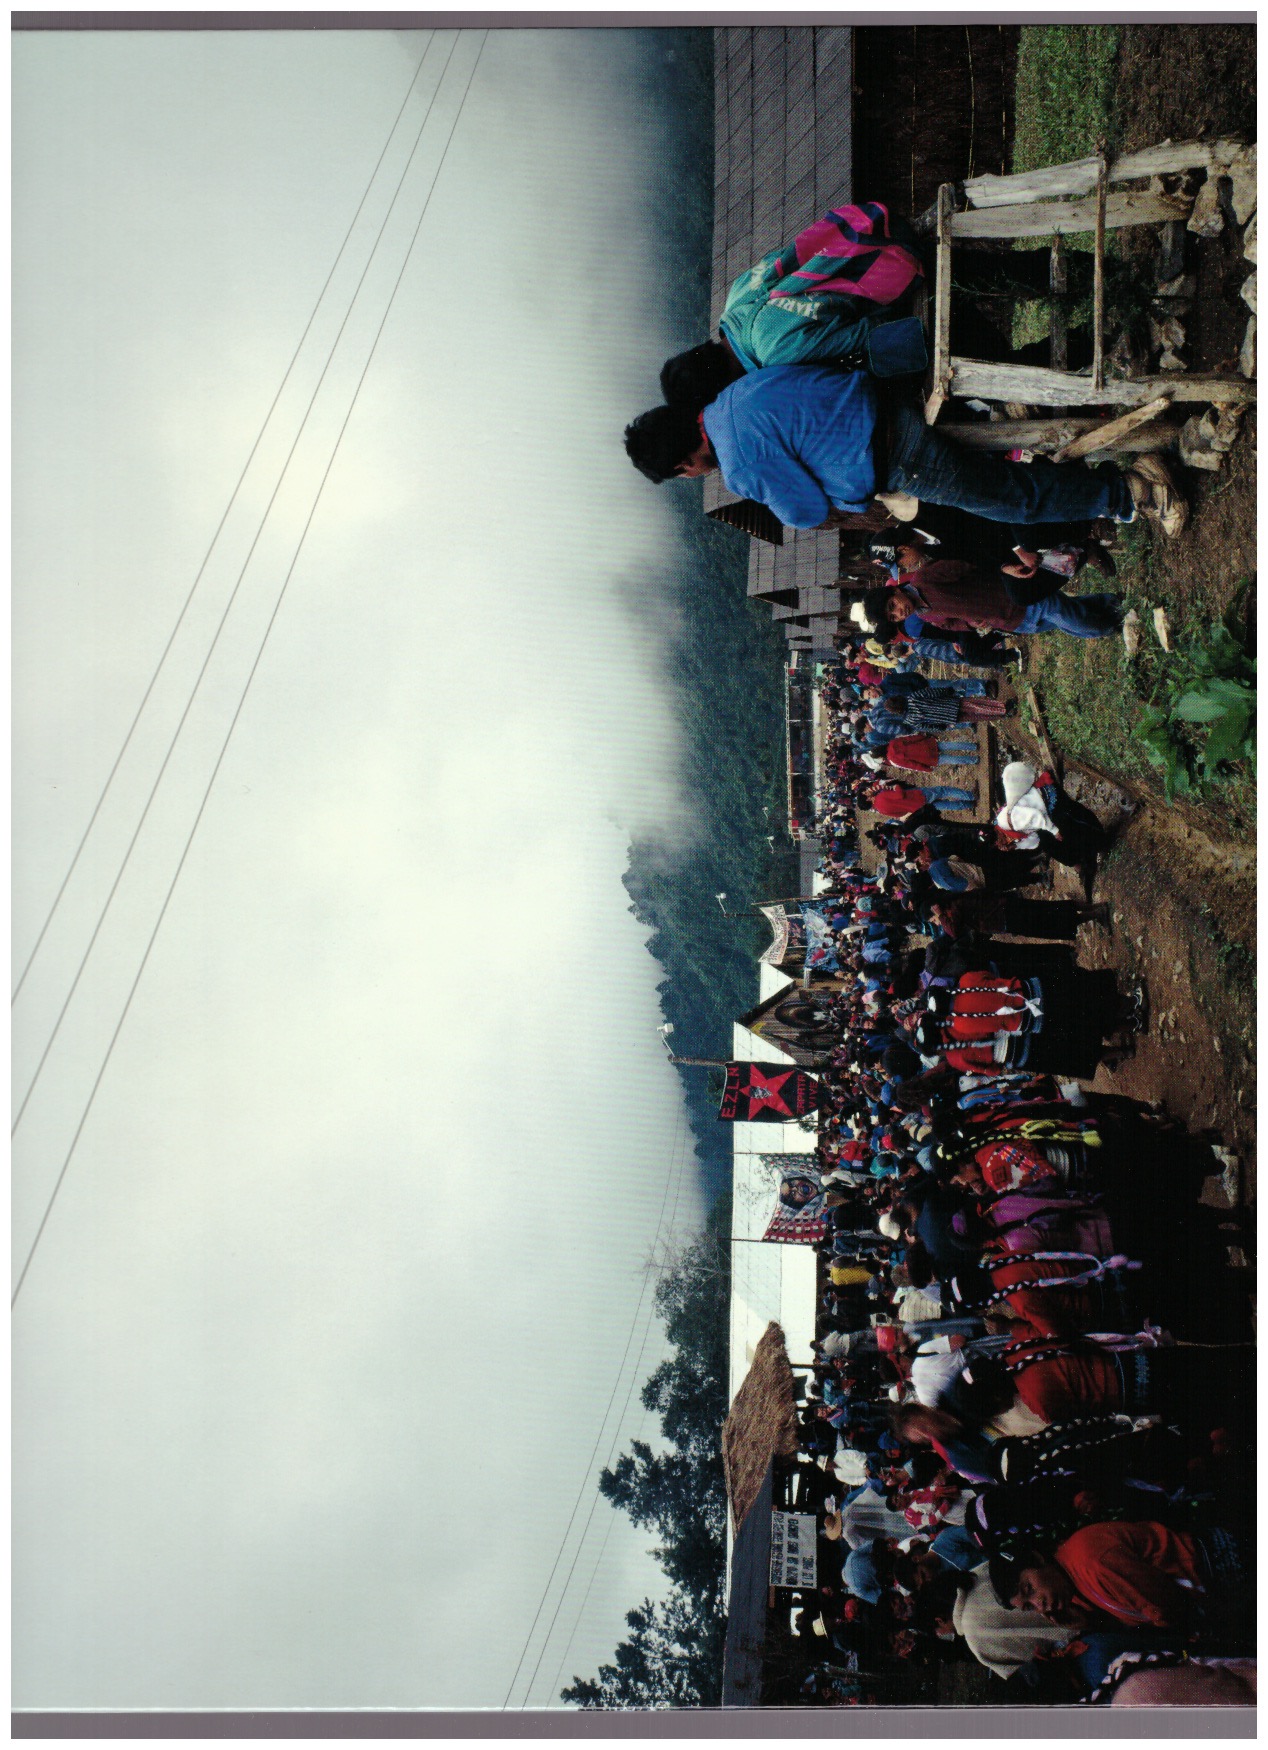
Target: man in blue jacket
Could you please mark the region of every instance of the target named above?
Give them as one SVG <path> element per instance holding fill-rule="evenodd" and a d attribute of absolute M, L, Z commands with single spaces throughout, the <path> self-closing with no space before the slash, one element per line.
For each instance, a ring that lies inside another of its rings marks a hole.
<path fill-rule="evenodd" d="M 866 509 L 874 496 L 895 500 L 895 514 L 908 519 L 919 501 L 956 507 L 993 521 L 1022 524 L 1089 521 L 1103 516 L 1127 523 L 1140 511 L 1170 536 L 1180 532 L 1188 511 L 1164 465 L 1154 455 L 1139 456 L 1125 472 L 1107 462 L 1092 470 L 1080 463 L 1059 465 L 1041 457 L 1025 465 L 960 447 L 926 424 L 920 407 L 901 402 L 881 411 L 874 381 L 865 373 L 809 365 L 767 367 L 729 384 L 698 414 L 668 404 L 643 413 L 625 431 L 625 448 L 635 466 L 655 483 L 720 471 L 731 492 L 766 505 L 783 524 L 798 528 L 817 528 Z"/>

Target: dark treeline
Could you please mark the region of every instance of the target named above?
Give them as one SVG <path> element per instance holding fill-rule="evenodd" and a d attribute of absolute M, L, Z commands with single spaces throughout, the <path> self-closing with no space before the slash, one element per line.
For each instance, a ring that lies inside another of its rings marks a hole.
<path fill-rule="evenodd" d="M 725 918 L 714 895 L 725 890 L 729 912 L 743 911 L 750 901 L 795 892 L 798 862 L 786 835 L 782 663 L 787 648 L 765 609 L 745 596 L 749 538 L 704 518 L 699 483 L 664 489 L 678 527 L 673 566 L 652 596 L 632 604 L 670 628 L 666 664 L 685 746 L 684 779 L 696 827 L 691 847 L 670 849 L 650 839 L 633 844 L 626 881 L 635 915 L 654 932 L 648 946 L 666 972 L 660 987 L 664 1017 L 674 1024 L 673 1047 L 685 1055 L 728 1057 L 733 1020 L 757 999 L 755 955 L 769 935 L 760 917 L 738 925 Z M 651 33 L 658 80 L 655 100 L 666 121 L 666 168 L 656 217 L 664 254 L 675 270 L 662 276 L 668 329 L 688 345 L 708 334 L 713 206 L 713 32 L 673 31 L 671 48 L 662 47 L 667 33 Z M 716 1096 L 706 1070 L 683 1069 L 684 1086 L 705 1188 L 713 1195 L 730 1182 L 729 1139 L 716 1120 Z M 653 359 L 648 372 L 652 384 L 661 360 Z"/>
<path fill-rule="evenodd" d="M 730 1055 L 733 1020 L 757 999 L 756 957 L 770 934 L 750 903 L 796 891 L 799 861 L 787 835 L 782 664 L 787 648 L 767 614 L 746 597 L 748 537 L 705 519 L 699 482 L 666 491 L 676 529 L 672 564 L 653 589 L 634 593 L 632 608 L 656 619 L 683 745 L 682 778 L 695 824 L 687 844 L 669 846 L 647 838 L 633 844 L 625 882 L 635 916 L 650 929 L 649 949 L 665 971 L 658 988 L 676 1052 L 724 1059 Z M 657 1537 L 656 1554 L 672 1586 L 666 1600 L 644 1601 L 626 1615 L 630 1633 L 595 1678 L 575 1677 L 561 1699 L 585 1709 L 719 1705 L 725 1618 L 726 1495 L 720 1433 L 728 1410 L 730 1135 L 717 1120 L 717 1078 L 699 1067 L 681 1070 L 703 1186 L 713 1201 L 704 1229 L 661 1276 L 655 1303 L 674 1351 L 643 1386 L 642 1403 L 659 1414 L 663 1449 L 638 1441 L 598 1481 L 604 1497 Z M 713 51 L 711 30 L 649 34 L 659 79 L 653 99 L 666 121 L 662 248 L 676 270 L 663 276 L 668 330 L 690 345 L 708 330 L 713 192 Z M 726 917 L 714 896 L 721 890 L 741 923 Z"/>
<path fill-rule="evenodd" d="M 666 1449 L 659 1453 L 637 1440 L 612 1468 L 601 1471 L 599 1486 L 605 1498 L 659 1538 L 655 1553 L 672 1585 L 667 1599 L 646 1600 L 626 1614 L 631 1633 L 594 1680 L 575 1677 L 560 1699 L 585 1708 L 639 1708 L 719 1705 L 726 1622 L 724 1588 L 727 1503 L 721 1458 L 721 1430 L 728 1408 L 728 1340 L 730 1196 L 716 1202 L 704 1228 L 660 1276 L 654 1303 L 675 1351 L 648 1379 L 640 1396 L 645 1408 L 658 1412 Z"/>

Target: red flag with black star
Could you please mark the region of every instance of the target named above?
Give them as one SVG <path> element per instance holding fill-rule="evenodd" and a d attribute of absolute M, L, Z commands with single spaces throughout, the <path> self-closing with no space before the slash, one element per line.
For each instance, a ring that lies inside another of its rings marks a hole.
<path fill-rule="evenodd" d="M 718 1115 L 719 1120 L 733 1122 L 773 1121 L 782 1122 L 799 1118 L 817 1109 L 819 1101 L 819 1084 L 817 1079 L 791 1066 L 750 1063 L 728 1064 L 726 1082 Z"/>

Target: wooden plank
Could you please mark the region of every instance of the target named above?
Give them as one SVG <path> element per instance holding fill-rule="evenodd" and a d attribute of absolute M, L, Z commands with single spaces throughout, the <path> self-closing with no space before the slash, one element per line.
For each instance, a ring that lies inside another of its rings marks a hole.
<path fill-rule="evenodd" d="M 930 390 L 925 406 L 926 424 L 934 425 L 945 399 L 950 375 L 951 267 L 951 222 L 953 215 L 953 187 L 944 183 L 939 189 L 938 200 L 935 289 L 933 312 L 933 339 Z"/>
<path fill-rule="evenodd" d="M 1036 236 L 1089 232 L 1095 229 L 1098 203 L 1095 195 L 1085 199 L 1063 199 L 982 210 L 971 209 L 953 214 L 951 221 L 952 238 L 960 240 Z M 1105 224 L 1110 229 L 1187 218 L 1192 209 L 1192 198 L 1152 189 L 1107 194 Z"/>
<path fill-rule="evenodd" d="M 1018 687 L 1031 714 L 1036 733 L 1036 738 L 1040 743 L 1045 755 L 1048 766 L 1056 777 L 1060 778 L 1061 768 L 1056 751 L 1052 743 L 1032 685 L 1028 679 L 1020 679 Z"/>
<path fill-rule="evenodd" d="M 1100 391 L 1094 388 L 1090 377 L 1052 371 L 1045 368 L 990 361 L 981 361 L 952 356 L 950 395 L 1002 402 L 1021 402 L 1041 406 L 1139 406 L 1170 391 L 1176 401 L 1244 404 L 1256 401 L 1254 381 L 1239 377 L 1177 373 L 1137 379 L 1110 380 Z"/>
<path fill-rule="evenodd" d="M 1107 210 L 1108 164 L 1102 153 L 1099 158 L 1094 239 L 1093 384 L 1098 391 L 1104 387 L 1104 259 Z"/>
<path fill-rule="evenodd" d="M 969 179 L 961 185 L 966 200 L 973 208 L 982 209 L 1011 205 L 1035 199 L 1092 194 L 1097 184 L 1098 158 L 1094 155 L 1079 160 L 1007 176 L 989 175 Z M 1226 162 L 1236 145 L 1232 141 L 1166 143 L 1115 159 L 1109 181 L 1114 185 L 1156 175 L 1171 174 L 1193 169 L 1210 169 L 1213 164 Z"/>
<path fill-rule="evenodd" d="M 1113 447 L 1118 441 L 1156 418 L 1170 406 L 1172 395 L 1167 393 L 1144 405 L 1071 439 L 1054 454 L 1054 460 L 1065 461 L 1077 459 L 1099 450 Z"/>
<path fill-rule="evenodd" d="M 925 372 L 923 387 L 925 398 L 932 394 L 934 381 L 932 357 L 933 353 L 931 323 L 932 301 L 928 276 L 922 278 L 916 283 L 912 296 L 912 313 L 921 323 L 926 342 L 926 348 L 930 362 Z"/>
<path fill-rule="evenodd" d="M 1016 448 L 1029 449 L 1037 453 L 1054 454 L 1064 446 L 1088 434 L 1094 435 L 1093 449 L 1113 448 L 1139 453 L 1165 449 L 1177 440 L 1180 429 L 1179 420 L 1160 420 L 1151 414 L 1148 427 L 1132 429 L 1119 438 L 1104 439 L 1116 422 L 1087 417 L 962 422 L 946 421 L 938 427 L 942 435 L 963 447 L 981 451 L 1006 451 Z"/>
<path fill-rule="evenodd" d="M 1056 296 L 1051 304 L 1049 316 L 1050 368 L 1064 372 L 1068 364 L 1068 336 L 1067 311 L 1059 296 L 1068 290 L 1068 265 L 1060 236 L 1054 236 L 1050 252 L 1050 288 Z"/>

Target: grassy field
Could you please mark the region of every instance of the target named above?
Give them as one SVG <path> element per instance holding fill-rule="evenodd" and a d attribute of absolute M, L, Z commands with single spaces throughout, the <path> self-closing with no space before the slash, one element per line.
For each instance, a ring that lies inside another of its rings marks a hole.
<path fill-rule="evenodd" d="M 1102 143 L 1112 148 L 1117 143 L 1113 107 L 1113 72 L 1121 32 L 1114 26 L 1027 26 L 1020 30 L 1015 95 L 1014 172 L 1067 162 L 1093 153 Z M 1048 333 L 1048 306 L 1039 300 L 1017 305 L 1013 328 L 1014 345 L 1021 346 L 1042 340 Z M 1093 239 L 1089 233 L 1071 235 L 1065 239 L 1068 248 L 1090 251 Z M 1084 326 L 1090 319 L 1090 308 L 1076 307 L 1070 314 L 1071 326 Z M 1027 239 L 1017 247 L 1029 246 L 1034 240 Z"/>
<path fill-rule="evenodd" d="M 1178 651 L 1202 635 L 1223 614 L 1234 591 L 1212 585 L 1199 594 L 1174 581 L 1165 558 L 1146 527 L 1136 524 L 1123 528 L 1117 553 L 1118 576 L 1113 585 L 1141 617 L 1140 644 L 1137 656 L 1130 658 L 1121 639 L 1076 640 L 1058 634 L 1030 640 L 1025 673 L 1035 689 L 1050 734 L 1063 752 L 1161 793 L 1161 776 L 1147 758 L 1138 728 L 1143 707 L 1153 698 L 1170 664 L 1152 626 L 1155 607 L 1167 610 L 1172 648 Z M 1256 795 L 1253 777 L 1239 775 L 1190 795 L 1186 804 L 1224 835 L 1250 840 L 1254 832 Z"/>
<path fill-rule="evenodd" d="M 1092 153 L 1101 140 L 1111 147 L 1115 144 L 1112 105 L 1114 65 L 1121 31 L 1116 26 L 1024 26 L 1020 32 L 1015 98 L 1014 170 L 1020 171 L 1068 161 Z"/>

